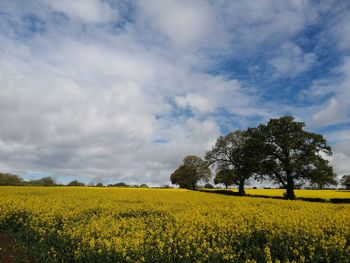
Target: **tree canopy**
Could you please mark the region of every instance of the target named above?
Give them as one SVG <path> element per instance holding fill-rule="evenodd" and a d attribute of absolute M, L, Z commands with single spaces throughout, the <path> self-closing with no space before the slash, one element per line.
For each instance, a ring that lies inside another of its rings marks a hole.
<path fill-rule="evenodd" d="M 230 133 L 217 139 L 212 149 L 205 154 L 205 163 L 197 156 L 188 156 L 184 159 L 184 163 L 171 175 L 171 182 L 185 188 L 195 189 L 196 183 L 201 179 L 209 178 L 210 165 L 216 170 L 215 184 L 223 183 L 226 187 L 236 184 L 241 195 L 245 194 L 245 185 L 251 177 L 260 180 L 268 179 L 286 189 L 285 198 L 290 199 L 295 199 L 294 189 L 306 184 L 322 189 L 327 186 L 337 185 L 336 176 L 326 157 L 332 155 L 332 150 L 322 135 L 305 130 L 305 123 L 296 121 L 293 116 L 285 116 L 275 119 L 270 119 L 267 124 L 261 124 L 255 128 L 249 128 L 243 131 L 239 130 Z M 342 184 L 349 188 L 348 177 L 343 177 Z"/>
<path fill-rule="evenodd" d="M 23 186 L 21 185 L 30 186 L 52 186 L 56 185 L 55 180 L 51 177 L 45 177 L 38 179 L 33 179 L 29 181 L 26 181 L 21 177 L 20 176 L 7 173 L 0 173 L 0 185 L 6 186 Z"/>
<path fill-rule="evenodd" d="M 51 177 L 42 177 L 44 178 L 30 180 L 28 184 L 30 185 L 45 186 L 52 186 L 56 185 L 55 180 Z"/>
<path fill-rule="evenodd" d="M 255 167 L 255 154 L 249 143 L 247 143 L 249 139 L 249 134 L 243 131 L 238 130 L 230 133 L 225 136 L 220 136 L 211 150 L 206 153 L 205 158 L 209 165 L 215 165 L 218 171 L 231 171 L 235 176 L 234 183 L 239 186 L 239 193 L 244 196 L 245 192 L 244 187 L 248 179 L 253 175 Z"/>
<path fill-rule="evenodd" d="M 216 173 L 216 175 L 214 179 L 214 183 L 217 184 L 224 184 L 226 188 L 234 184 L 238 184 L 239 183 L 233 170 L 231 169 L 222 169 Z"/>
<path fill-rule="evenodd" d="M 0 186 L 4 186 L 9 185 L 14 186 L 23 185 L 23 179 L 20 177 L 19 176 L 7 173 L 0 173 Z"/>
<path fill-rule="evenodd" d="M 340 182 L 342 186 L 349 190 L 350 190 L 350 175 L 346 175 L 342 176 L 342 178 Z"/>
<path fill-rule="evenodd" d="M 85 184 L 84 183 L 77 180 L 74 180 L 70 182 L 66 185 L 69 186 L 85 186 Z"/>
<path fill-rule="evenodd" d="M 293 117 L 289 116 L 285 116 L 278 119 L 271 119 L 266 125 L 262 124 L 248 131 L 251 135 L 253 139 L 252 141 L 257 155 L 259 159 L 258 171 L 262 179 L 266 174 L 275 182 L 286 188 L 286 199 L 295 199 L 294 188 L 297 183 L 302 183 L 306 181 L 322 185 L 326 184 L 332 181 L 335 176 L 332 168 L 329 164 L 328 160 L 324 159 L 321 155 L 332 155 L 331 147 L 327 145 L 326 141 L 322 135 L 310 132 L 304 131 L 305 123 L 295 121 Z"/>
<path fill-rule="evenodd" d="M 336 186 L 338 183 L 336 179 L 336 175 L 334 172 L 332 167 L 328 165 L 328 162 L 322 162 L 320 163 L 313 168 L 315 169 L 310 169 L 309 172 L 310 185 L 315 187 L 319 189 L 324 189 L 324 187 L 329 186 Z"/>
<path fill-rule="evenodd" d="M 194 155 L 188 155 L 183 160 L 183 164 L 174 171 L 171 175 L 170 179 L 172 184 L 177 184 L 181 188 L 185 188 L 194 190 L 196 188 L 196 184 L 200 181 L 208 182 L 211 176 L 211 171 L 205 162 L 201 158 Z"/>

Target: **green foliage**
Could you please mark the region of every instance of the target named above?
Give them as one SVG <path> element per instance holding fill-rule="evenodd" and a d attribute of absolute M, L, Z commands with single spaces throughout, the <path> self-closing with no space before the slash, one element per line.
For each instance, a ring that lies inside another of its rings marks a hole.
<path fill-rule="evenodd" d="M 0 187 L 1 185 L 6 186 L 19 186 L 23 185 L 32 186 L 52 186 L 56 185 L 55 180 L 51 177 L 44 177 L 40 179 L 31 180 L 28 182 L 29 181 L 24 181 L 21 177 L 16 175 L 5 173 L 0 173 Z"/>
<path fill-rule="evenodd" d="M 224 184 L 227 189 L 229 185 L 230 186 L 234 184 L 239 184 L 239 183 L 233 170 L 231 169 L 224 169 L 222 170 L 221 170 L 216 173 L 216 177 L 214 179 L 214 183 L 217 184 Z"/>
<path fill-rule="evenodd" d="M 70 182 L 66 185 L 69 186 L 85 186 L 85 184 L 84 183 L 77 180 L 74 180 Z"/>
<path fill-rule="evenodd" d="M 118 182 L 120 183 L 110 184 L 106 185 L 109 187 L 129 187 L 131 186 L 123 182 Z"/>
<path fill-rule="evenodd" d="M 208 182 L 211 176 L 211 171 L 205 162 L 199 157 L 192 155 L 188 155 L 183 160 L 183 164 L 172 173 L 170 179 L 173 184 L 177 184 L 180 188 L 195 189 L 197 184 L 199 180 L 206 182 Z"/>
<path fill-rule="evenodd" d="M 182 165 L 174 171 L 171 175 L 170 179 L 172 184 L 176 184 L 179 185 L 180 188 L 195 189 L 196 183 L 197 183 L 197 179 L 192 168 Z"/>
<path fill-rule="evenodd" d="M 217 139 L 216 143 L 212 149 L 206 153 L 205 158 L 209 165 L 216 165 L 218 171 L 225 170 L 231 170 L 234 174 L 236 179 L 234 183 L 239 186 L 239 193 L 244 196 L 245 192 L 244 187 L 248 179 L 253 175 L 255 167 L 255 160 L 256 156 L 254 150 L 248 142 L 250 138 L 248 133 L 239 130 L 230 133 L 225 136 L 221 136 Z"/>
<path fill-rule="evenodd" d="M 326 141 L 322 135 L 305 131 L 305 123 L 301 122 L 296 122 L 292 116 L 285 116 L 278 119 L 271 119 L 267 125 L 262 124 L 257 128 L 248 131 L 251 135 L 251 142 L 255 147 L 256 156 L 259 158 L 259 163 L 257 172 L 262 176 L 267 175 L 275 182 L 287 189 L 286 198 L 291 199 L 295 199 L 294 189 L 297 184 L 301 184 L 307 181 L 321 185 L 325 185 L 334 179 L 334 175 L 333 170 L 328 161 L 323 158 L 320 154 L 331 155 L 331 147 L 327 145 Z"/>
<path fill-rule="evenodd" d="M 0 173 L 0 186 L 16 186 L 23 185 L 23 179 L 20 177 L 19 176 L 7 173 Z"/>
<path fill-rule="evenodd" d="M 343 186 L 347 189 L 350 190 L 350 175 L 345 175 L 343 176 L 342 177 L 342 178 L 340 182 L 342 186 Z"/>
<path fill-rule="evenodd" d="M 6 173 L 0 173 L 0 187 L 1 185 L 6 186 L 4 185 L 11 186 L 19 186 L 23 185 L 32 186 L 52 186 L 57 185 L 52 177 L 44 177 L 40 179 L 31 180 L 28 182 L 29 181 L 25 181 L 19 176 Z"/>
<path fill-rule="evenodd" d="M 41 186 L 52 186 L 56 185 L 56 184 L 53 178 L 51 177 L 44 177 L 40 179 L 31 180 L 27 183 L 30 185 Z"/>
<path fill-rule="evenodd" d="M 212 184 L 208 183 L 207 182 L 204 186 L 204 188 L 209 189 L 214 189 L 214 186 Z"/>
<path fill-rule="evenodd" d="M 315 186 L 319 189 L 324 189 L 324 187 L 329 186 L 336 186 L 338 183 L 336 179 L 336 175 L 334 172 L 332 167 L 327 164 L 329 163 L 324 162 L 320 162 L 314 169 L 310 169 L 309 171 L 310 185 Z M 307 171 L 304 172 L 307 173 Z"/>

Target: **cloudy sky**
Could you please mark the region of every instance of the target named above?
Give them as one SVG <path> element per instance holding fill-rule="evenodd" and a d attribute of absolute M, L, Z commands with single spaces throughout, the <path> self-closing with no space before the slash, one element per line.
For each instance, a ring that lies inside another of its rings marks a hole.
<path fill-rule="evenodd" d="M 254 1 L 202 0 L 3 0 L 0 6 L 0 171 L 18 174 L 30 179 L 50 175 L 62 183 L 75 178 L 86 182 L 97 181 L 108 182 L 147 183 L 153 185 L 169 184 L 169 176 L 187 154 L 203 155 L 209 149 L 219 135 L 238 129 L 254 126 L 273 117 L 290 114 L 305 122 L 308 130 L 324 134 L 335 151 L 331 161 L 338 175 L 350 173 L 350 1 L 264 0 Z"/>

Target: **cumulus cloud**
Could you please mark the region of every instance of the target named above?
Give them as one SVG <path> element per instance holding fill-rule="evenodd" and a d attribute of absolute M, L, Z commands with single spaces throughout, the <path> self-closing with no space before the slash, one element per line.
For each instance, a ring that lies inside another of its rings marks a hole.
<path fill-rule="evenodd" d="M 341 77 L 334 80 L 326 85 L 312 87 L 316 94 L 325 94 L 325 92 L 328 92 L 328 96 L 330 97 L 319 111 L 314 114 L 313 119 L 314 124 L 319 126 L 323 126 L 348 123 L 350 120 L 350 57 L 345 57 L 342 65 L 335 70 Z"/>
<path fill-rule="evenodd" d="M 0 34 L 0 122 L 7 124 L 0 127 L 0 169 L 24 175 L 28 173 L 47 174 L 60 178 L 78 178 L 82 180 L 111 182 L 120 181 L 158 185 L 169 182 L 169 176 L 186 154 L 204 155 L 221 133 L 231 129 L 246 127 L 273 116 L 278 116 L 282 111 L 280 102 L 264 101 L 263 95 L 265 87 L 260 87 L 235 74 L 235 65 L 232 74 L 220 71 L 226 60 L 240 61 L 256 56 L 257 52 L 269 55 L 265 62 L 275 68 L 276 72 L 296 76 L 312 67 L 318 57 L 312 52 L 306 51 L 292 41 L 306 26 L 316 23 L 319 11 L 307 1 L 225 1 L 177 1 L 173 0 L 159 1 L 46 1 L 32 2 L 18 0 L 1 2 L 0 21 L 4 29 Z M 333 99 L 343 106 L 333 112 L 338 116 L 343 116 L 336 111 L 345 111 L 345 83 Z M 332 115 L 326 118 L 320 113 L 320 120 L 333 119 Z M 328 114 L 333 115 L 332 110 L 325 110 Z M 348 72 L 345 62 L 343 72 Z"/>
<path fill-rule="evenodd" d="M 210 99 L 200 95 L 192 94 L 188 94 L 188 95 L 180 97 L 181 96 L 175 97 L 175 101 L 178 106 L 184 108 L 188 107 L 188 106 L 200 112 L 206 113 L 211 111 L 214 110 L 214 106 L 211 100 Z"/>
<path fill-rule="evenodd" d="M 305 54 L 300 47 L 292 43 L 285 43 L 280 50 L 279 49 L 280 54 L 270 60 L 269 63 L 275 69 L 277 77 L 278 76 L 293 77 L 307 70 L 315 63 L 317 59 L 317 55 L 313 53 L 309 53 Z"/>
<path fill-rule="evenodd" d="M 151 1 L 142 1 L 137 4 L 139 4 L 142 17 L 148 23 L 156 30 L 160 31 L 165 36 L 176 46 L 189 48 L 189 46 L 196 45 L 207 33 L 211 31 L 212 19 L 209 4 L 204 1 L 190 0 L 192 1 L 177 1 L 169 0 L 161 1 L 153 0 Z"/>
<path fill-rule="evenodd" d="M 168 182 L 170 173 L 186 154 L 203 154 L 219 133 L 219 128 L 215 120 L 199 119 L 195 116 L 173 117 L 174 109 L 171 103 L 177 97 L 196 90 L 203 92 L 210 88 L 206 82 L 212 79 L 208 74 L 190 70 L 191 62 L 185 63 L 181 60 L 181 66 L 153 51 L 149 52 L 148 45 L 138 44 L 132 30 L 116 35 L 110 33 L 108 28 L 97 28 L 93 23 L 107 22 L 112 17 L 108 15 L 114 13 L 107 4 L 93 0 L 80 10 L 64 2 L 48 4 L 52 11 L 45 8 L 36 12 L 50 21 L 48 27 L 36 37 L 27 42 L 20 38 L 10 38 L 7 34 L 0 37 L 2 54 L 0 83 L 2 87 L 0 91 L 0 120 L 7 124 L 0 129 L 1 155 L 0 168 L 25 174 L 29 171 L 41 172 L 60 177 L 79 177 L 85 180 L 125 180 L 129 182 L 146 182 L 154 185 Z M 67 32 L 59 37 L 55 33 L 61 30 L 61 24 L 74 25 L 82 22 L 87 23 L 90 30 L 98 33 L 101 39 L 89 34 L 81 36 L 72 34 L 78 29 L 73 26 L 67 28 Z M 64 13 L 70 19 L 53 23 L 50 16 L 51 11 Z M 204 95 L 203 100 L 210 101 Z M 200 107 L 201 102 L 195 104 Z"/>
<path fill-rule="evenodd" d="M 335 169 L 335 171 L 339 176 L 339 177 L 345 174 L 348 174 L 349 172 L 350 152 L 350 134 L 349 130 L 343 130 L 345 129 L 333 132 L 326 134 L 327 139 L 332 143 L 334 155 L 330 157 L 331 164 L 332 164 Z"/>
<path fill-rule="evenodd" d="M 348 116 L 347 117 L 347 113 L 344 109 L 345 105 L 344 105 L 335 98 L 331 98 L 327 105 L 327 106 L 315 114 L 313 117 L 314 122 L 318 125 L 323 126 L 332 125 L 342 123 L 347 120 Z"/>
<path fill-rule="evenodd" d="M 334 19 L 333 23 L 328 28 L 329 32 L 326 33 L 330 34 L 336 41 L 335 42 L 336 47 L 341 50 L 345 50 L 345 51 L 350 49 L 350 19 L 348 15 L 347 15 L 349 11 L 350 7 L 349 2 L 345 1 L 344 2 L 340 2 L 332 6 L 336 11 L 337 16 Z"/>
<path fill-rule="evenodd" d="M 100 0 L 81 0 L 71 1 L 67 0 L 53 1 L 47 1 L 45 0 L 44 3 L 48 5 L 56 12 L 62 13 L 72 19 L 78 19 L 88 23 L 99 23 L 111 21 L 117 17 L 117 10 L 110 7 L 108 3 Z"/>

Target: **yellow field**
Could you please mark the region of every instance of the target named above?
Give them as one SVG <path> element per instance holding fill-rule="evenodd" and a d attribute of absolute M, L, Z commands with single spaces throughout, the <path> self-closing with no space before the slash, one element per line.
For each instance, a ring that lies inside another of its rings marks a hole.
<path fill-rule="evenodd" d="M 174 189 L 132 189 L 68 187 L 0 187 L 0 231 L 17 231 L 19 239 L 23 241 L 31 255 L 38 262 L 350 262 L 350 205 L 335 204 L 228 196 Z"/>
<path fill-rule="evenodd" d="M 295 194 L 297 198 L 321 198 L 325 199 L 338 198 L 349 198 L 350 200 L 350 190 L 295 190 Z M 281 196 L 285 193 L 285 189 L 246 189 L 246 193 L 252 195 L 274 196 Z M 236 189 L 233 191 L 237 191 Z"/>

